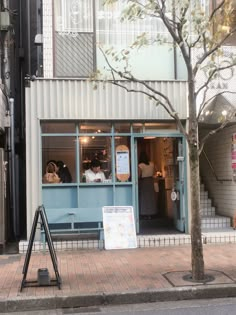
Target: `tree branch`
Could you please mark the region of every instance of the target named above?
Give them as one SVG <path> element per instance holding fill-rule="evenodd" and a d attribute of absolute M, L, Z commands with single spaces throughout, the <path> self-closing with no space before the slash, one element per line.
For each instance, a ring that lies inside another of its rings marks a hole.
<path fill-rule="evenodd" d="M 200 92 L 200 91 L 206 87 L 212 80 L 215 74 L 227 69 L 229 69 L 235 66 L 236 66 L 236 64 L 230 64 L 230 65 L 223 67 L 215 68 L 209 76 L 205 83 L 201 86 L 200 86 L 196 92 L 196 97 Z"/>
<path fill-rule="evenodd" d="M 225 0 L 222 0 L 222 1 L 212 12 L 209 18 L 209 21 L 211 21 L 216 15 L 219 9 L 220 9 L 224 6 L 225 2 Z"/>
<path fill-rule="evenodd" d="M 197 61 L 193 69 L 194 76 L 196 76 L 197 72 L 199 69 L 201 64 L 211 55 L 219 49 L 230 36 L 236 32 L 236 27 L 231 31 L 220 41 L 212 48 L 205 52 L 201 58 Z"/>

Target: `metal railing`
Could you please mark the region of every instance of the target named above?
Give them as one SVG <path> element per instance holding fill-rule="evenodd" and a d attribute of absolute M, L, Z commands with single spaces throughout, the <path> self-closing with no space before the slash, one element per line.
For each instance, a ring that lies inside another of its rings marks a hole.
<path fill-rule="evenodd" d="M 220 178 L 218 177 L 214 168 L 205 151 L 204 150 L 203 148 L 202 153 L 204 156 L 206 160 L 207 161 L 210 168 L 216 180 L 216 181 L 221 182 L 232 182 L 233 180 L 232 178 L 228 179 L 230 178 Z"/>

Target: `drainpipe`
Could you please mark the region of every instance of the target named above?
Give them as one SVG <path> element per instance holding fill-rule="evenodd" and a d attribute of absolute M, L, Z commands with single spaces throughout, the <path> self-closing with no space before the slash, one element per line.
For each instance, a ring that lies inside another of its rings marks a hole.
<path fill-rule="evenodd" d="M 3 40 L 3 52 L 2 50 L 3 55 L 2 74 L 3 82 L 4 86 L 7 96 L 9 96 L 10 90 L 10 73 L 9 54 L 9 48 L 10 38 L 10 34 L 9 30 L 5 32 L 1 32 L 1 33 Z M 9 7 L 8 1 L 6 0 L 4 0 L 3 3 L 3 7 L 4 9 L 8 9 Z"/>
<path fill-rule="evenodd" d="M 173 50 L 174 66 L 174 80 L 177 80 L 177 51 L 176 44 L 177 43 L 173 42 Z M 173 0 L 173 18 L 174 24 L 176 19 L 175 10 L 175 0 Z"/>
<path fill-rule="evenodd" d="M 30 48 L 31 42 L 31 35 L 30 28 L 31 22 L 30 24 L 31 19 L 30 10 L 30 0 L 27 0 L 27 51 L 28 49 L 27 53 L 28 55 L 27 57 L 28 63 L 27 67 L 28 65 L 27 73 L 30 75 L 32 75 L 31 70 L 31 52 Z"/>

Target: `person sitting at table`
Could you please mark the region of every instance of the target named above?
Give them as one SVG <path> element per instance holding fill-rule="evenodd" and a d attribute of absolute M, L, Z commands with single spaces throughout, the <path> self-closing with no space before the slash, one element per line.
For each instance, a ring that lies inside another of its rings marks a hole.
<path fill-rule="evenodd" d="M 72 181 L 72 177 L 68 167 L 67 166 L 63 161 L 57 161 L 56 164 L 58 168 L 57 173 L 58 174 L 60 178 L 62 183 L 71 183 Z"/>
<path fill-rule="evenodd" d="M 86 182 L 104 182 L 105 178 L 106 179 L 104 174 L 102 170 L 101 169 L 101 162 L 97 159 L 93 159 L 95 160 L 92 160 L 90 165 L 90 169 L 86 170 L 85 172 Z"/>

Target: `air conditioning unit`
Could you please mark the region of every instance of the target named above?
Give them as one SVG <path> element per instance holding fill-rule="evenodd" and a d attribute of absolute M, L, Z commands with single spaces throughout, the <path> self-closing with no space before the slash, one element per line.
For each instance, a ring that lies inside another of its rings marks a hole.
<path fill-rule="evenodd" d="M 10 27 L 10 16 L 8 11 L 4 12 L 0 12 L 0 30 L 3 31 L 8 31 Z"/>

